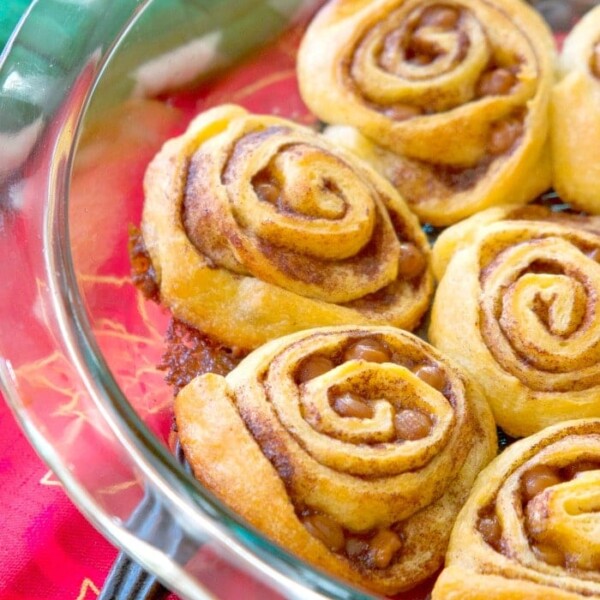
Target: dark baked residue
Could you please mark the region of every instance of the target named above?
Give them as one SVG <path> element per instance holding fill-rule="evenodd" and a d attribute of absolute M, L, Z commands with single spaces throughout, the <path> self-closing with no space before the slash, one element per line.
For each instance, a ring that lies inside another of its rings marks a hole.
<path fill-rule="evenodd" d="M 165 380 L 169 385 L 173 386 L 175 395 L 194 378 L 204 373 L 215 373 L 224 376 L 234 369 L 237 365 L 248 352 L 240 348 L 230 348 L 223 345 L 213 338 L 180 320 L 172 318 L 165 336 L 166 348 L 158 368 L 166 372 Z"/>

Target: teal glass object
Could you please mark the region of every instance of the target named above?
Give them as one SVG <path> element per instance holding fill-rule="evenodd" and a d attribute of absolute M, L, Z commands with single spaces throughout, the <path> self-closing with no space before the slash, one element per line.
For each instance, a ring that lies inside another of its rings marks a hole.
<path fill-rule="evenodd" d="M 10 0 L 1 6 L 0 7 L 0 52 L 7 42 L 26 10 L 30 3 L 30 0 Z"/>

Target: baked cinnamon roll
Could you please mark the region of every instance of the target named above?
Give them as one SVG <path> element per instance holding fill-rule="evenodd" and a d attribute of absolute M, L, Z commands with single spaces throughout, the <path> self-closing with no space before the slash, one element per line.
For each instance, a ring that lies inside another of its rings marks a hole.
<path fill-rule="evenodd" d="M 144 183 L 146 197 L 142 225 L 143 238 L 155 272 L 161 301 L 179 318 L 228 345 L 250 349 L 274 337 L 318 325 L 382 323 L 410 329 L 416 326 L 427 307 L 432 290 L 428 243 L 416 219 L 394 189 L 372 169 L 312 131 L 284 119 L 251 115 L 238 106 L 227 105 L 210 110 L 198 117 L 181 137 L 169 141 L 149 166 Z"/>
<path fill-rule="evenodd" d="M 449 229 L 440 236 L 433 249 L 436 275 L 441 278 L 433 305 L 429 334 L 432 344 L 457 360 L 483 388 L 499 425 L 512 436 L 525 436 L 551 424 L 575 418 L 600 416 L 600 249 L 599 220 L 575 215 L 557 215 L 538 207 L 526 207 L 522 209 L 506 208 L 491 209 Z"/>
<path fill-rule="evenodd" d="M 331 0 L 310 24 L 297 58 L 301 95 L 311 110 L 326 122 L 344 126 L 334 128 L 329 132 L 338 142 L 347 145 L 387 176 L 421 219 L 436 225 L 449 225 L 480 210 L 506 202 L 523 205 L 550 186 L 550 159 L 547 150 L 549 100 L 553 81 L 554 42 L 550 31 L 538 14 L 522 0 L 374 0 L 370 2 Z"/>
<path fill-rule="evenodd" d="M 433 600 L 459 599 L 490 600 L 510 598 L 516 600 L 580 600 L 600 597 L 600 421 L 595 419 L 566 422 L 549 428 L 508 448 L 481 473 L 465 506 L 461 512 L 454 527 L 444 570 L 433 589 Z"/>
<path fill-rule="evenodd" d="M 273 341 L 254 351 L 225 378 L 211 373 L 196 378 L 176 396 L 175 411 L 180 441 L 197 478 L 246 520 L 283 547 L 320 568 L 360 586 L 388 595 L 410 588 L 434 573 L 441 566 L 452 524 L 478 472 L 496 453 L 496 434 L 492 416 L 483 397 L 454 364 L 422 340 L 392 327 L 335 327 L 304 331 Z"/>
<path fill-rule="evenodd" d="M 585 15 L 566 38 L 558 63 L 558 82 L 553 89 L 551 130 L 554 186 L 564 199 L 580 209 L 596 214 L 600 213 L 600 164 L 599 160 L 600 118 L 600 5 Z"/>

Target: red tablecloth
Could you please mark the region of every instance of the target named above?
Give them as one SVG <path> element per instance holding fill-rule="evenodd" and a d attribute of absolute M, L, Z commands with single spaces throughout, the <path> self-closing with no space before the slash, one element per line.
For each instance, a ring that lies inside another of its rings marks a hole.
<path fill-rule="evenodd" d="M 61 485 L 35 453 L 22 433 L 5 403 L 0 400 L 0 472 L 2 484 L 0 488 L 0 598 L 8 600 L 91 600 L 96 598 L 117 552 L 83 517 L 67 497 Z"/>

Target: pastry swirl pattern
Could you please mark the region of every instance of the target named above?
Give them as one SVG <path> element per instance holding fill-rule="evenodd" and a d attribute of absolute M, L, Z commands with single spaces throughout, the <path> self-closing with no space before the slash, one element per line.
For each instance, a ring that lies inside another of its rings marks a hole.
<path fill-rule="evenodd" d="M 304 100 L 318 116 L 329 123 L 351 126 L 379 147 L 373 150 L 365 139 L 347 129 L 333 128 L 332 135 L 370 160 L 391 179 L 422 220 L 445 226 L 485 208 L 510 200 L 515 203 L 526 203 L 550 185 L 550 163 L 544 147 L 548 132 L 547 119 L 552 80 L 553 38 L 543 21 L 526 3 L 515 0 L 491 0 L 485 1 L 377 0 L 372 2 L 330 1 L 309 27 L 299 52 L 299 79 Z"/>
<path fill-rule="evenodd" d="M 382 322 L 412 329 L 426 309 L 433 283 L 428 264 L 429 248 L 417 221 L 393 188 L 371 169 L 310 130 L 283 119 L 251 115 L 237 106 L 223 106 L 200 115 L 183 136 L 169 142 L 149 167 L 145 181 L 146 201 L 142 226 L 143 236 L 159 281 L 161 299 L 180 318 L 226 342 L 250 349 L 273 337 L 318 324 Z"/>
<path fill-rule="evenodd" d="M 355 583 L 385 594 L 409 588 L 428 577 L 441 565 L 451 525 L 477 473 L 496 453 L 495 427 L 487 403 L 454 365 L 427 344 L 412 335 L 390 327 L 340 327 L 311 330 L 270 342 L 251 354 L 225 378 L 210 374 L 197 378 L 178 394 L 175 409 L 180 439 L 197 477 L 246 519 L 280 544 L 308 560 Z"/>
<path fill-rule="evenodd" d="M 570 600 L 600 596 L 600 421 L 596 419 L 564 422 L 516 443 L 491 463 L 480 475 L 468 501 L 459 516 L 453 531 L 446 566 L 434 588 L 433 599 L 464 598 L 474 599 L 495 598 Z"/>
<path fill-rule="evenodd" d="M 600 289 L 600 238 L 594 230 L 594 220 L 581 219 L 576 229 L 574 217 L 565 217 L 565 223 L 537 220 L 503 220 L 502 215 L 513 209 L 495 209 L 456 226 L 456 231 L 450 229 L 440 237 L 434 249 L 437 274 L 446 266 L 435 298 L 429 334 L 433 343 L 463 364 L 482 385 L 500 426 L 513 436 L 529 435 L 547 425 L 579 416 L 600 416 L 600 309 L 598 296 Z M 445 257 L 453 252 L 454 256 L 446 264 Z"/>

